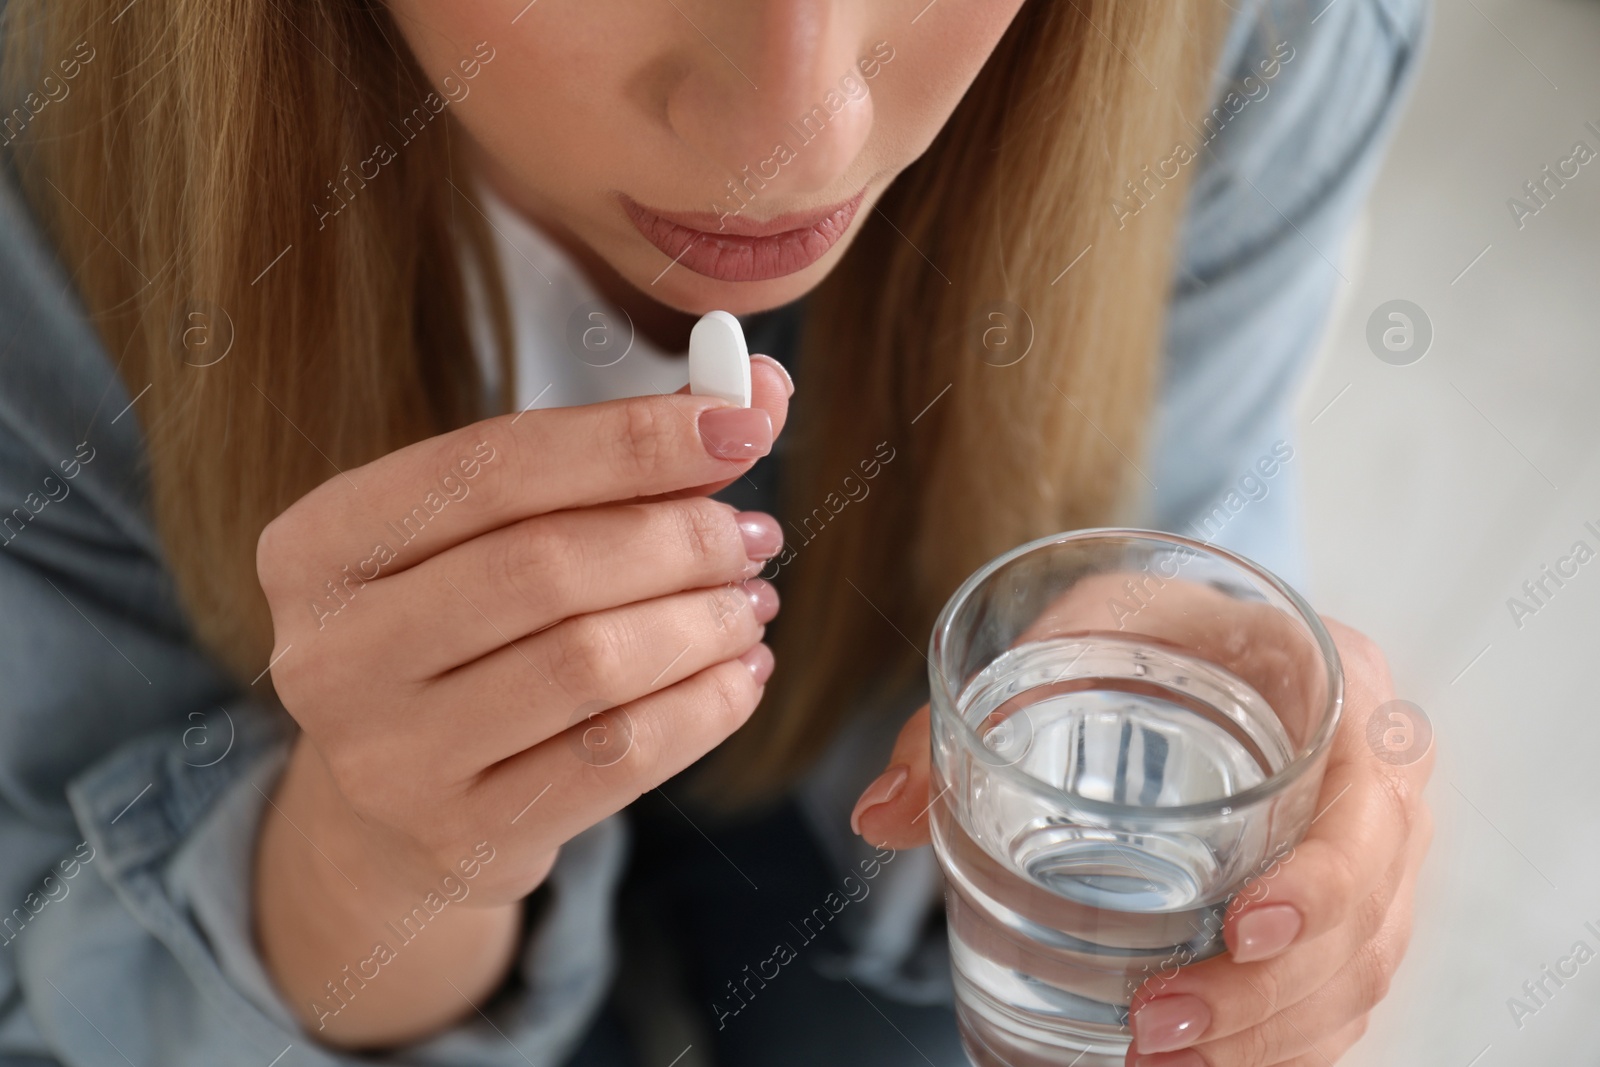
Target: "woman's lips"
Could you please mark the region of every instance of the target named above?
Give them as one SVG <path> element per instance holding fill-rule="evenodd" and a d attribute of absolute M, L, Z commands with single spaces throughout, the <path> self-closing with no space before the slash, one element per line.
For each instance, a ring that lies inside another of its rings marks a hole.
<path fill-rule="evenodd" d="M 847 231 L 865 195 L 865 188 L 852 199 L 840 205 L 818 211 L 789 214 L 759 223 L 736 215 L 660 212 L 647 208 L 624 195 L 618 195 L 625 212 L 644 237 L 675 262 L 696 273 L 722 281 L 739 282 L 762 281 L 798 272 L 820 259 Z"/>

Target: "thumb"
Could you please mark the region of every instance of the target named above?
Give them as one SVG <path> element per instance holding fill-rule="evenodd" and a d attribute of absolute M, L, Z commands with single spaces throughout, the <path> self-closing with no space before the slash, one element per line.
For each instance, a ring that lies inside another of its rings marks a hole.
<path fill-rule="evenodd" d="M 851 817 L 852 829 L 874 846 L 899 850 L 927 845 L 930 841 L 930 742 L 929 709 L 925 704 L 902 728 L 885 772 L 864 791 Z"/>

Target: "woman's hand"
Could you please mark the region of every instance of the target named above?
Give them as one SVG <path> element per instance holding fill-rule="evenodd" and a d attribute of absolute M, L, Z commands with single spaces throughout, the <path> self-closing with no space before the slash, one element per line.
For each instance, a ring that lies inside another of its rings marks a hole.
<path fill-rule="evenodd" d="M 1402 767 L 1382 761 L 1367 743 L 1366 725 L 1373 710 L 1395 697 L 1387 665 L 1374 643 L 1342 624 L 1324 619 L 1343 660 L 1346 706 L 1330 754 L 1317 810 L 1321 813 L 1296 849 L 1263 880 L 1266 893 L 1230 914 L 1223 932 L 1230 953 L 1179 969 L 1175 977 L 1150 979 L 1134 998 L 1131 1023 L 1134 1041 L 1126 1063 L 1142 1067 L 1322 1067 L 1341 1056 L 1365 1031 L 1368 1013 L 1384 996 L 1409 940 L 1416 874 L 1432 836 L 1432 818 L 1421 794 L 1434 761 L 1432 752 Z M 929 714 L 926 706 L 903 727 L 886 772 L 865 791 L 852 818 L 854 828 L 871 843 L 901 849 L 929 843 Z"/>
<path fill-rule="evenodd" d="M 309 1028 L 334 1044 L 383 1045 L 421 1037 L 467 1014 L 502 981 L 517 947 L 521 900 L 546 877 L 561 845 L 704 755 L 745 721 L 761 697 L 773 658 L 761 639 L 778 606 L 772 586 L 753 576 L 781 548 L 781 530 L 769 515 L 738 512 L 705 496 L 745 473 L 783 428 L 791 385 L 778 365 L 760 356 L 752 365 L 754 404 L 749 410 L 682 393 L 499 417 L 407 447 L 321 485 L 272 521 L 260 538 L 257 569 L 275 621 L 273 684 L 302 730 L 258 841 L 255 902 L 258 939 L 269 970 Z M 431 929 L 413 943 L 396 924 L 414 913 Z M 374 959 L 375 942 L 388 944 L 393 959 Z"/>

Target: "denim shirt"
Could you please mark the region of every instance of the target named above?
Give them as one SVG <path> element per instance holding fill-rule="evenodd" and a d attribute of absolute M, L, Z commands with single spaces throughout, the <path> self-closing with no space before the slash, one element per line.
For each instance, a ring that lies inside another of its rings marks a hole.
<path fill-rule="evenodd" d="M 285 759 L 293 725 L 258 692 L 230 681 L 193 641 L 147 510 L 139 395 L 121 384 L 61 265 L 39 235 L 10 182 L 0 185 L 0 671 L 0 1062 L 85 1067 L 376 1063 L 500 1067 L 561 1062 L 591 1024 L 612 978 L 612 899 L 628 847 L 620 821 L 605 821 L 563 846 L 509 982 L 460 1025 L 427 1040 L 361 1057 L 325 1047 L 302 1029 L 266 974 L 252 941 L 250 891 L 255 833 Z M 1149 464 L 1146 524 L 1200 536 L 1252 556 L 1297 585 L 1303 580 L 1291 398 L 1325 326 L 1346 233 L 1375 174 L 1380 151 L 1415 69 L 1426 18 L 1423 0 L 1233 0 L 1238 13 L 1216 77 L 1217 108 L 1195 138 L 1206 143 L 1187 202 Z M 905 866 L 907 886 L 858 933 L 862 979 L 917 995 L 906 968 L 917 938 L 904 916 L 927 904 L 929 880 Z M 814 824 L 836 828 L 856 796 L 845 788 L 860 772 L 823 765 L 804 788 Z"/>

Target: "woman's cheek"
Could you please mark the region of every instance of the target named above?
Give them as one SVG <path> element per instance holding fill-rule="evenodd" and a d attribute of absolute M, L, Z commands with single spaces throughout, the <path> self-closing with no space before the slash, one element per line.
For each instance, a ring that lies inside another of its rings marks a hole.
<path fill-rule="evenodd" d="M 881 41 L 892 56 L 870 85 L 881 126 L 882 143 L 899 158 L 898 165 L 904 167 L 921 155 L 943 128 L 1022 6 L 1022 0 L 990 0 L 957 4 L 933 3 L 910 23 L 898 18 L 880 23 L 873 41 Z"/>

